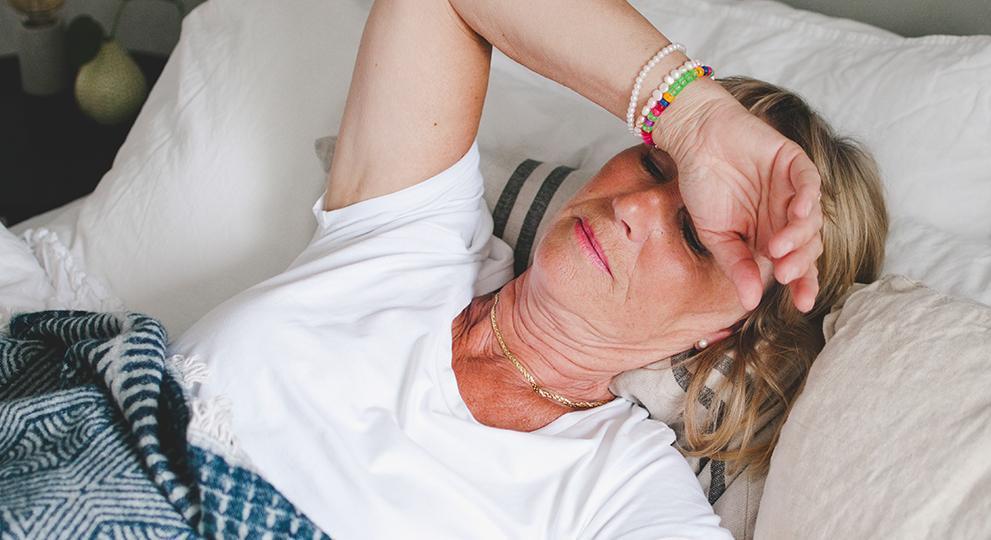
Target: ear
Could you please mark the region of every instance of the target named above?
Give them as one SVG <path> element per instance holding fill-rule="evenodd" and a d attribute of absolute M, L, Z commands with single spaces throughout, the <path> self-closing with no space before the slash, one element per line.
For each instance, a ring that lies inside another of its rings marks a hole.
<path fill-rule="evenodd" d="M 702 337 L 711 345 L 734 334 L 738 330 L 738 325 L 733 325 L 733 326 L 725 328 L 715 332 L 714 332 Z"/>

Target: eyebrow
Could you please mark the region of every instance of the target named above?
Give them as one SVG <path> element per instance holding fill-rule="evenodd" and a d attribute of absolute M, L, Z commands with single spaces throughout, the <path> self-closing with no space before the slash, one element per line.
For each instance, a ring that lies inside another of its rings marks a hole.
<path fill-rule="evenodd" d="M 649 151 L 641 154 L 641 163 L 645 170 L 649 173 L 661 184 L 667 183 L 671 180 L 669 176 L 665 174 L 663 170 L 658 166 L 650 156 Z"/>

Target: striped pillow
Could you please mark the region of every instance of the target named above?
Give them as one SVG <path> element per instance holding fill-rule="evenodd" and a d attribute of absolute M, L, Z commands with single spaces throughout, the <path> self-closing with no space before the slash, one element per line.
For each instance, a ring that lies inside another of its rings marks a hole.
<path fill-rule="evenodd" d="M 494 219 L 494 234 L 500 237 L 514 249 L 514 273 L 520 275 L 531 263 L 535 247 L 555 213 L 590 179 L 594 172 L 536 160 L 507 156 L 498 152 L 482 150 L 480 168 L 485 180 L 485 199 Z M 316 139 L 315 149 L 325 171 L 329 171 L 336 141 L 335 135 Z"/>
<path fill-rule="evenodd" d="M 494 219 L 494 233 L 514 248 L 514 275 L 520 275 L 532 262 L 535 247 L 546 231 L 557 211 L 578 192 L 594 173 L 586 170 L 578 170 L 568 166 L 531 159 L 505 158 L 491 153 L 483 154 L 481 167 L 485 183 L 485 199 Z"/>

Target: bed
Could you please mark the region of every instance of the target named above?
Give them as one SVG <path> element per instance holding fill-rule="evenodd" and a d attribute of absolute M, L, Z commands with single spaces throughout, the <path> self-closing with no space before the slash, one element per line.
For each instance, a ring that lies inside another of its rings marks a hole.
<path fill-rule="evenodd" d="M 786 426 L 766 479 L 700 470 L 700 480 L 725 524 L 740 538 L 987 537 L 991 532 L 990 463 L 982 457 L 991 446 L 991 400 L 985 363 L 991 352 L 991 103 L 991 35 L 904 37 L 868 24 L 800 10 L 769 0 L 640 0 L 633 3 L 646 17 L 724 74 L 746 74 L 798 91 L 841 132 L 863 141 L 879 160 L 892 220 L 884 279 L 858 289 L 826 322 L 827 343 Z M 308 242 L 314 227 L 309 208 L 320 194 L 369 1 L 297 1 L 290 6 L 255 0 L 209 0 L 184 19 L 181 39 L 108 174 L 91 195 L 0 232 L 0 322 L 19 311 L 66 308 L 94 311 L 136 310 L 160 319 L 173 336 L 225 299 L 283 269 Z M 489 207 L 494 211 L 511 175 L 526 161 L 539 162 L 502 218 L 503 238 L 514 247 L 518 269 L 525 268 L 532 246 L 541 235 L 540 220 L 526 219 L 535 203 L 552 209 L 570 196 L 611 155 L 633 142 L 622 136 L 622 123 L 566 90 L 496 55 L 479 139 Z M 660 364 L 623 380 L 621 392 L 651 409 L 653 391 L 673 374 Z M 560 166 L 572 171 L 556 190 L 541 189 L 547 177 Z"/>

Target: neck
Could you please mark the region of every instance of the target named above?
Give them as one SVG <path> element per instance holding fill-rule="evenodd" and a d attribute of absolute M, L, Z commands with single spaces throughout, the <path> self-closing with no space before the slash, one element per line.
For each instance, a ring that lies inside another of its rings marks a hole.
<path fill-rule="evenodd" d="M 543 388 L 572 400 L 596 401 L 613 399 L 608 387 L 612 379 L 618 372 L 602 368 L 591 352 L 568 341 L 569 329 L 564 328 L 529 299 L 522 279 L 517 279 L 506 285 L 500 293 L 495 312 L 497 324 L 508 348 Z M 463 318 L 459 335 L 463 343 L 459 350 L 461 354 L 476 358 L 488 358 L 505 366 L 503 381 L 516 390 L 526 389 L 522 394 L 517 391 L 507 392 L 506 395 L 525 395 L 533 399 L 551 402 L 535 394 L 523 376 L 504 355 L 490 324 L 489 314 L 494 302 L 494 296 L 477 297 L 459 318 Z M 566 411 L 571 409 L 554 403 Z"/>

